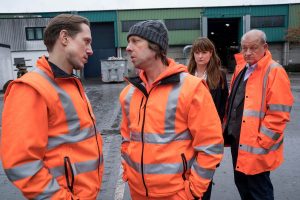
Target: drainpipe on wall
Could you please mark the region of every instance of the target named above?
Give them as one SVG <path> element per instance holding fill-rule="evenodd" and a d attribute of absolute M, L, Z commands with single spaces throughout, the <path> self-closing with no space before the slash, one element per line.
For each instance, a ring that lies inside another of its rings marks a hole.
<path fill-rule="evenodd" d="M 286 66 L 289 64 L 289 56 L 290 58 L 289 53 L 289 43 L 287 40 L 284 44 L 283 57 L 283 65 Z"/>
<path fill-rule="evenodd" d="M 118 47 L 117 50 L 117 57 L 122 57 L 122 54 L 121 47 Z"/>
<path fill-rule="evenodd" d="M 250 15 L 244 15 L 243 18 L 243 33 L 245 33 L 249 31 L 250 31 L 251 17 Z"/>
<path fill-rule="evenodd" d="M 208 35 L 207 31 L 208 33 L 208 21 L 207 17 L 203 16 L 201 18 L 201 23 L 202 27 L 201 36 L 203 37 L 207 37 Z"/>

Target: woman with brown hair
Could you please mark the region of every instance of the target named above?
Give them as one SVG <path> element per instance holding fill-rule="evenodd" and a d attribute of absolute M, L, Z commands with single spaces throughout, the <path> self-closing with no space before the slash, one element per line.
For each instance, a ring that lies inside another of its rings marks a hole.
<path fill-rule="evenodd" d="M 228 95 L 228 89 L 225 71 L 221 67 L 221 63 L 220 59 L 216 53 L 215 47 L 211 41 L 207 38 L 200 37 L 195 40 L 191 48 L 190 57 L 188 65 L 188 69 L 189 73 L 205 80 L 209 88 L 211 94 L 218 113 L 222 123 L 225 112 L 225 108 Z M 212 185 L 212 180 L 207 190 L 204 194 L 202 200 L 209 200 L 211 195 Z"/>

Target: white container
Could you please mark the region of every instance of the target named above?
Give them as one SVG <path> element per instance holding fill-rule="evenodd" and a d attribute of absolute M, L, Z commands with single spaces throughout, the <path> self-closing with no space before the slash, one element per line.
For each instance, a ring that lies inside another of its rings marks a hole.
<path fill-rule="evenodd" d="M 7 81 L 15 79 L 14 78 L 13 73 L 13 69 L 12 62 L 10 46 L 9 45 L 1 44 L 0 42 L 0 90 L 3 90 L 3 87 Z"/>
<path fill-rule="evenodd" d="M 124 81 L 124 77 L 128 75 L 127 64 L 127 60 L 123 59 L 120 59 L 116 60 L 101 60 L 101 71 L 102 81 L 105 82 L 122 82 Z"/>

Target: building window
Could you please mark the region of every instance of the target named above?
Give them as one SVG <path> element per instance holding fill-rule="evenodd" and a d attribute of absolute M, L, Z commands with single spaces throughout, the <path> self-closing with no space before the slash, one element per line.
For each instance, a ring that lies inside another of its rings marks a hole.
<path fill-rule="evenodd" d="M 126 21 L 122 21 L 121 24 L 122 28 L 122 32 L 128 32 L 131 27 L 138 22 L 142 21 L 144 20 L 130 20 Z"/>
<path fill-rule="evenodd" d="M 200 19 L 198 18 L 192 18 L 190 19 L 166 19 L 165 21 L 166 27 L 167 25 L 168 30 L 200 30 Z"/>
<path fill-rule="evenodd" d="M 251 19 L 251 28 L 256 28 L 273 27 L 284 27 L 285 23 L 285 16 L 281 15 L 283 16 L 252 16 Z"/>
<path fill-rule="evenodd" d="M 45 27 L 27 27 L 25 28 L 26 34 L 26 40 L 43 40 L 44 31 Z"/>

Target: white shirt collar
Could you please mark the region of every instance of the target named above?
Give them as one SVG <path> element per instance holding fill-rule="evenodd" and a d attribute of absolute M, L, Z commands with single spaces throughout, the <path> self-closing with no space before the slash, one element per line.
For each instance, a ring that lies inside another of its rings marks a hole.
<path fill-rule="evenodd" d="M 251 65 L 247 63 L 246 66 L 248 68 L 249 70 L 249 68 L 253 70 L 257 67 L 257 63 L 256 63 L 252 65 Z"/>

